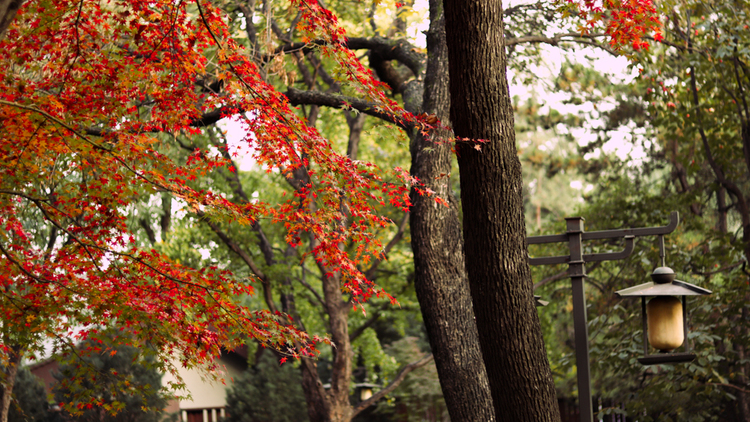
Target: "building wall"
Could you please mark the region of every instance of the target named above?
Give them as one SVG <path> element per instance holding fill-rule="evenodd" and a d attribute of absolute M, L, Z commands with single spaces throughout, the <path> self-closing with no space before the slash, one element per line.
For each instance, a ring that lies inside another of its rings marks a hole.
<path fill-rule="evenodd" d="M 238 353 L 223 353 L 218 363 L 223 381 L 210 381 L 201 375 L 201 370 L 184 368 L 177 362 L 175 363 L 192 399 L 187 400 L 170 400 L 165 411 L 166 415 L 178 414 L 183 422 L 215 422 L 223 415 L 226 404 L 226 390 L 232 386 L 236 378 L 247 369 L 246 350 L 242 349 Z M 52 375 L 60 370 L 58 362 L 51 358 L 29 366 L 30 371 L 42 380 L 48 393 L 52 393 L 52 388 L 57 381 Z M 172 374 L 165 374 L 162 378 L 162 385 L 166 386 L 169 381 L 176 381 Z"/>
<path fill-rule="evenodd" d="M 197 369 L 189 369 L 178 366 L 180 375 L 185 383 L 191 397 L 187 400 L 181 400 L 178 407 L 182 410 L 199 409 L 211 409 L 224 408 L 226 405 L 226 390 L 231 387 L 238 376 L 245 371 L 247 364 L 240 356 L 232 353 L 223 354 L 218 363 L 222 372 L 220 375 L 224 382 L 220 381 L 212 381 L 203 376 L 201 371 Z M 165 374 L 161 381 L 163 385 L 175 380 L 171 374 Z"/>
<path fill-rule="evenodd" d="M 54 373 L 58 372 L 59 365 L 57 361 L 51 358 L 33 364 L 28 367 L 32 374 L 41 379 L 48 394 L 52 394 L 52 388 L 57 382 L 53 375 Z"/>

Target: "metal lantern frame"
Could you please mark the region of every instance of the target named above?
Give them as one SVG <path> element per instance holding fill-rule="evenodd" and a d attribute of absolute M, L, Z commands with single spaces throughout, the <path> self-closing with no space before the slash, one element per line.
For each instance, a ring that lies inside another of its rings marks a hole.
<path fill-rule="evenodd" d="M 684 281 L 676 280 L 676 276 L 673 270 L 665 265 L 664 240 L 663 235 L 659 235 L 661 267 L 656 268 L 651 275 L 652 281 L 636 286 L 617 291 L 615 294 L 620 297 L 641 297 L 641 308 L 644 357 L 637 359 L 641 364 L 646 365 L 687 362 L 694 360 L 696 355 L 690 352 L 690 343 L 688 337 L 688 319 L 687 296 L 710 295 L 711 291 Z M 666 352 L 649 355 L 648 322 L 646 302 L 647 297 L 679 297 L 682 303 L 683 343 L 683 352 Z"/>

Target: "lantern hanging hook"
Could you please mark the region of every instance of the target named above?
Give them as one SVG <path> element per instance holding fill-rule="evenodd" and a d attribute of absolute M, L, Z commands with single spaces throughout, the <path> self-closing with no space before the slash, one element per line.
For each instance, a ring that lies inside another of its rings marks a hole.
<path fill-rule="evenodd" d="M 659 254 L 662 268 L 666 266 L 665 261 L 665 252 L 664 237 L 663 235 L 659 235 Z"/>

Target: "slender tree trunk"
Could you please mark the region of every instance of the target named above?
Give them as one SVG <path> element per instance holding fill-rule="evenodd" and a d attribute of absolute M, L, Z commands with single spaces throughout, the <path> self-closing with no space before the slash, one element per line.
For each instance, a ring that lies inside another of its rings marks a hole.
<path fill-rule="evenodd" d="M 547 360 L 538 316 L 535 308 L 526 251 L 522 193 L 521 166 L 516 152 L 513 112 L 508 91 L 502 20 L 501 0 L 444 0 L 450 73 L 451 119 L 456 136 L 488 142 L 458 142 L 457 149 L 460 177 L 466 263 L 480 341 L 491 389 L 497 421 L 540 422 L 560 420 L 550 368 Z"/>
<path fill-rule="evenodd" d="M 410 214 L 411 235 L 415 269 L 415 288 L 435 360 L 443 394 L 452 421 L 479 422 L 495 421 L 494 410 L 485 368 L 482 359 L 465 268 L 461 230 L 457 204 L 450 189 L 450 179 L 442 175 L 450 174 L 452 151 L 447 139 L 451 137 L 451 133 L 438 133 L 429 141 L 418 133 L 411 144 L 412 164 L 411 173 L 431 189 L 450 201 L 450 208 L 437 204 L 433 198 L 421 196 L 412 189 L 411 196 L 412 206 Z M 427 34 L 428 59 L 424 84 L 423 112 L 436 115 L 443 123 L 449 120 L 450 99 L 448 89 L 448 62 L 441 0 L 430 0 L 430 28 Z"/>
<path fill-rule="evenodd" d="M 339 277 L 327 277 L 323 284 L 325 304 L 329 319 L 331 339 L 335 345 L 333 363 L 333 371 L 331 375 L 331 388 L 327 391 L 328 413 L 328 420 L 332 422 L 348 422 L 351 418 L 352 409 L 349 402 L 349 386 L 351 379 L 353 354 L 349 338 L 348 323 L 348 313 L 351 305 L 342 300 L 341 287 Z"/>
<path fill-rule="evenodd" d="M 0 396 L 0 422 L 8 422 L 8 415 L 13 395 L 13 390 L 17 376 L 19 365 L 23 354 L 20 346 L 9 346 L 9 353 L 7 366 L 3 368 L 2 390 Z"/>

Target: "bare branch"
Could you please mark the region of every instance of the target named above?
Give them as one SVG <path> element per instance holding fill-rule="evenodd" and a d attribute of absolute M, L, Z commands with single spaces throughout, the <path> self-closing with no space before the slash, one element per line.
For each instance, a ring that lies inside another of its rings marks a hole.
<path fill-rule="evenodd" d="M 291 87 L 285 94 L 289 100 L 291 104 L 295 106 L 305 104 L 311 104 L 341 109 L 355 109 L 362 113 L 376 117 L 387 122 L 393 123 L 405 130 L 410 129 L 413 125 L 402 121 L 395 116 L 381 111 L 378 104 L 370 102 L 357 98 L 317 91 L 302 91 Z"/>
<path fill-rule="evenodd" d="M 704 276 L 708 276 L 725 272 L 730 271 L 745 264 L 745 260 L 737 263 L 729 265 L 724 266 L 714 271 L 698 271 L 694 269 L 691 272 L 694 274 Z"/>
<path fill-rule="evenodd" d="M 240 257 L 261 282 L 263 286 L 264 299 L 270 311 L 273 313 L 277 311 L 273 298 L 270 283 L 266 275 L 254 261 L 250 255 L 245 251 L 219 227 L 213 222 L 201 211 L 197 211 L 198 217 L 211 228 L 227 247 Z"/>
<path fill-rule="evenodd" d="M 705 152 L 707 160 L 718 182 L 737 199 L 737 203 L 741 218 L 743 227 L 750 226 L 750 208 L 742 191 L 735 183 L 727 178 L 722 167 L 716 160 L 711 149 L 708 139 L 703 126 L 702 115 L 696 80 L 695 67 L 690 67 L 690 89 L 692 93 L 692 98 L 695 109 L 697 123 L 697 127 Z"/>
<path fill-rule="evenodd" d="M 604 43 L 597 42 L 596 40 L 605 36 L 603 33 L 585 34 L 575 33 L 564 33 L 557 34 L 552 37 L 548 37 L 539 35 L 534 35 L 510 38 L 505 38 L 505 43 L 506 47 L 514 46 L 519 44 L 542 43 L 557 46 L 561 43 L 573 43 L 587 45 L 601 49 L 609 53 L 614 56 L 620 56 L 610 46 Z"/>
<path fill-rule="evenodd" d="M 405 39 L 392 40 L 382 37 L 376 36 L 374 37 L 357 37 L 347 38 L 345 46 L 352 50 L 369 50 L 376 53 L 384 60 L 395 60 L 403 64 L 410 69 L 415 76 L 419 76 L 422 72 L 425 62 L 425 55 Z M 314 50 L 316 46 L 324 45 L 327 42 L 320 40 L 316 40 L 306 43 L 297 42 L 283 45 L 276 49 L 275 54 L 296 52 L 301 51 L 305 54 Z"/>
<path fill-rule="evenodd" d="M 304 266 L 304 264 L 302 267 L 303 275 L 302 277 L 297 279 L 302 286 L 304 287 L 313 294 L 321 308 L 325 308 L 325 303 L 323 299 L 317 291 L 305 280 L 304 275 L 305 274 L 306 270 Z"/>
<path fill-rule="evenodd" d="M 732 384 L 722 383 L 706 383 L 709 385 L 713 385 L 730 388 L 737 390 L 743 393 L 750 394 L 750 390 L 748 390 Z"/>
<path fill-rule="evenodd" d="M 381 311 L 379 310 L 374 312 L 366 322 L 350 333 L 349 338 L 352 342 L 362 334 L 364 333 L 366 329 L 371 327 L 378 320 L 381 315 Z"/>

